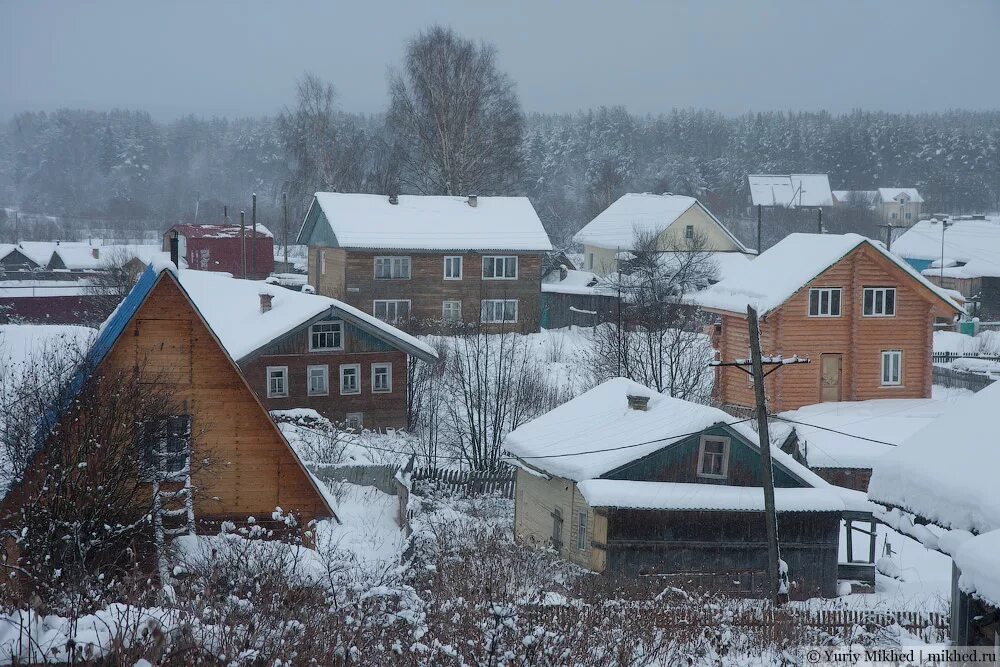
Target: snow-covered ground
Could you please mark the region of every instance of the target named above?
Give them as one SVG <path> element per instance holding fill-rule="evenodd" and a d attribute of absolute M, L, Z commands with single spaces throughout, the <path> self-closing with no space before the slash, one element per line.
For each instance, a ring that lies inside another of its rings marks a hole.
<path fill-rule="evenodd" d="M 334 508 L 340 522 L 331 520 L 320 522 L 317 526 L 317 550 L 322 554 L 335 554 L 341 557 L 349 554 L 353 566 L 370 575 L 384 573 L 399 566 L 406 539 L 398 523 L 399 499 L 374 488 L 345 483 L 328 484 L 330 495 L 336 500 Z"/>
<path fill-rule="evenodd" d="M 935 353 L 975 354 L 994 355 L 1000 355 L 1000 331 L 983 331 L 973 337 L 962 333 L 946 331 L 938 331 L 933 333 L 933 349 Z"/>

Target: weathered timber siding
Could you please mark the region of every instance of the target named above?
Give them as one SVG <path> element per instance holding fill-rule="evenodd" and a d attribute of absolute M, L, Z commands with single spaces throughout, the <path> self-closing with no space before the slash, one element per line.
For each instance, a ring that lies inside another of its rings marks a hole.
<path fill-rule="evenodd" d="M 763 354 L 808 357 L 812 363 L 785 367 L 765 379 L 769 408 L 776 412 L 821 402 L 820 393 L 821 356 L 825 353 L 842 355 L 841 400 L 854 401 L 882 398 L 925 398 L 931 395 L 932 324 L 936 316 L 951 317 L 950 309 L 896 265 L 866 246 L 861 246 L 807 284 L 761 322 Z M 744 358 L 749 355 L 746 317 L 730 313 L 721 313 L 722 329 L 719 345 L 722 359 Z M 718 370 L 718 397 L 721 403 L 744 406 L 754 404 L 753 387 L 744 373 L 733 367 Z M 896 315 L 892 317 L 864 317 L 861 312 L 864 287 L 896 287 Z M 839 287 L 842 291 L 841 316 L 818 318 L 808 316 L 808 292 L 810 287 Z M 880 384 L 882 350 L 903 350 L 902 385 L 885 387 Z"/>
<path fill-rule="evenodd" d="M 608 572 L 615 575 L 715 572 L 767 571 L 766 529 L 763 512 L 695 512 L 610 509 L 608 513 Z M 840 514 L 833 512 L 821 513 L 779 513 L 778 527 L 781 538 L 781 556 L 788 564 L 792 583 L 791 596 L 798 599 L 816 596 L 832 597 L 836 594 Z"/>
<path fill-rule="evenodd" d="M 539 547 L 552 546 L 553 526 L 553 513 L 557 507 L 561 511 L 563 519 L 561 543 L 559 550 L 560 556 L 585 568 L 600 571 L 603 567 L 603 555 L 591 546 L 595 538 L 595 515 L 577 489 L 574 481 L 556 477 L 545 479 L 519 469 L 517 473 L 515 497 L 515 536 L 519 541 Z M 587 512 L 587 535 L 585 541 L 585 550 L 578 549 L 578 536 L 577 517 L 579 512 Z M 597 527 L 599 531 L 603 530 L 603 524 Z"/>

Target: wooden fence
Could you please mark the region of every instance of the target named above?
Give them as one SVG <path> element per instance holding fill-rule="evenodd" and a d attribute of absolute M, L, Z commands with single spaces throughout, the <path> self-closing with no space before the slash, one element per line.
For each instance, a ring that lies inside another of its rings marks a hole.
<path fill-rule="evenodd" d="M 994 382 L 993 377 L 987 374 L 960 370 L 935 364 L 932 368 L 932 384 L 951 388 L 966 389 L 975 392 L 980 391 Z"/>
<path fill-rule="evenodd" d="M 452 493 L 471 496 L 494 495 L 513 499 L 516 473 L 513 467 L 504 466 L 493 470 L 479 471 L 445 469 L 430 467 L 415 467 L 412 473 L 411 478 L 416 493 L 426 490 L 434 489 Z"/>
<path fill-rule="evenodd" d="M 960 359 L 982 359 L 990 361 L 1000 361 L 1000 355 L 991 355 L 976 353 L 939 352 L 932 353 L 932 363 L 951 363 Z"/>

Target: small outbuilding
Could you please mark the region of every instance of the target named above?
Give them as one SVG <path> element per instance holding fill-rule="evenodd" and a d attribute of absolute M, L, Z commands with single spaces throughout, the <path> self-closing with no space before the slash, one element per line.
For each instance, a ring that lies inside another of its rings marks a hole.
<path fill-rule="evenodd" d="M 503 445 L 518 463 L 515 502 L 515 536 L 524 543 L 554 548 L 566 559 L 590 570 L 616 576 L 656 576 L 727 593 L 758 595 L 766 589 L 767 550 L 761 458 L 757 435 L 748 420 L 738 420 L 718 409 L 662 395 L 628 379 L 614 378 L 511 432 Z M 873 565 L 839 558 L 842 519 L 871 521 L 869 507 L 862 494 L 830 485 L 776 447 L 772 451 L 781 557 L 788 564 L 792 597 L 836 596 L 840 577 L 874 583 Z"/>
<path fill-rule="evenodd" d="M 184 260 L 190 268 L 207 271 L 229 272 L 236 277 L 244 277 L 252 279 L 264 279 L 274 271 L 274 246 L 272 233 L 261 224 L 257 224 L 255 232 L 248 224 L 242 231 L 240 225 L 228 224 L 196 225 L 178 224 L 166 231 L 163 238 L 163 251 L 170 251 L 170 242 L 174 232 L 178 235 L 180 258 Z"/>

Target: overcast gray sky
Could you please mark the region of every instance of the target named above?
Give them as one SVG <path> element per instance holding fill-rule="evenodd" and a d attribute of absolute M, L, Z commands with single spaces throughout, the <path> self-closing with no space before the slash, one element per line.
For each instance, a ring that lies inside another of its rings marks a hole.
<path fill-rule="evenodd" d="M 386 69 L 400 62 L 406 40 L 433 23 L 449 25 L 465 36 L 495 43 L 501 67 L 515 80 L 527 111 L 573 111 L 586 107 L 621 104 L 636 112 L 660 112 L 675 107 L 706 107 L 727 113 L 771 109 L 846 111 L 855 108 L 907 111 L 1000 108 L 1000 0 L 733 0 L 618 2 L 553 1 L 497 2 L 415 0 L 344 2 L 309 0 L 254 2 L 107 0 L 0 0 L 0 113 L 61 106 L 99 108 L 121 107 L 146 108 L 162 119 L 190 112 L 202 115 L 275 113 L 292 100 L 295 79 L 308 69 L 336 84 L 342 109 L 377 113 L 386 104 Z"/>

